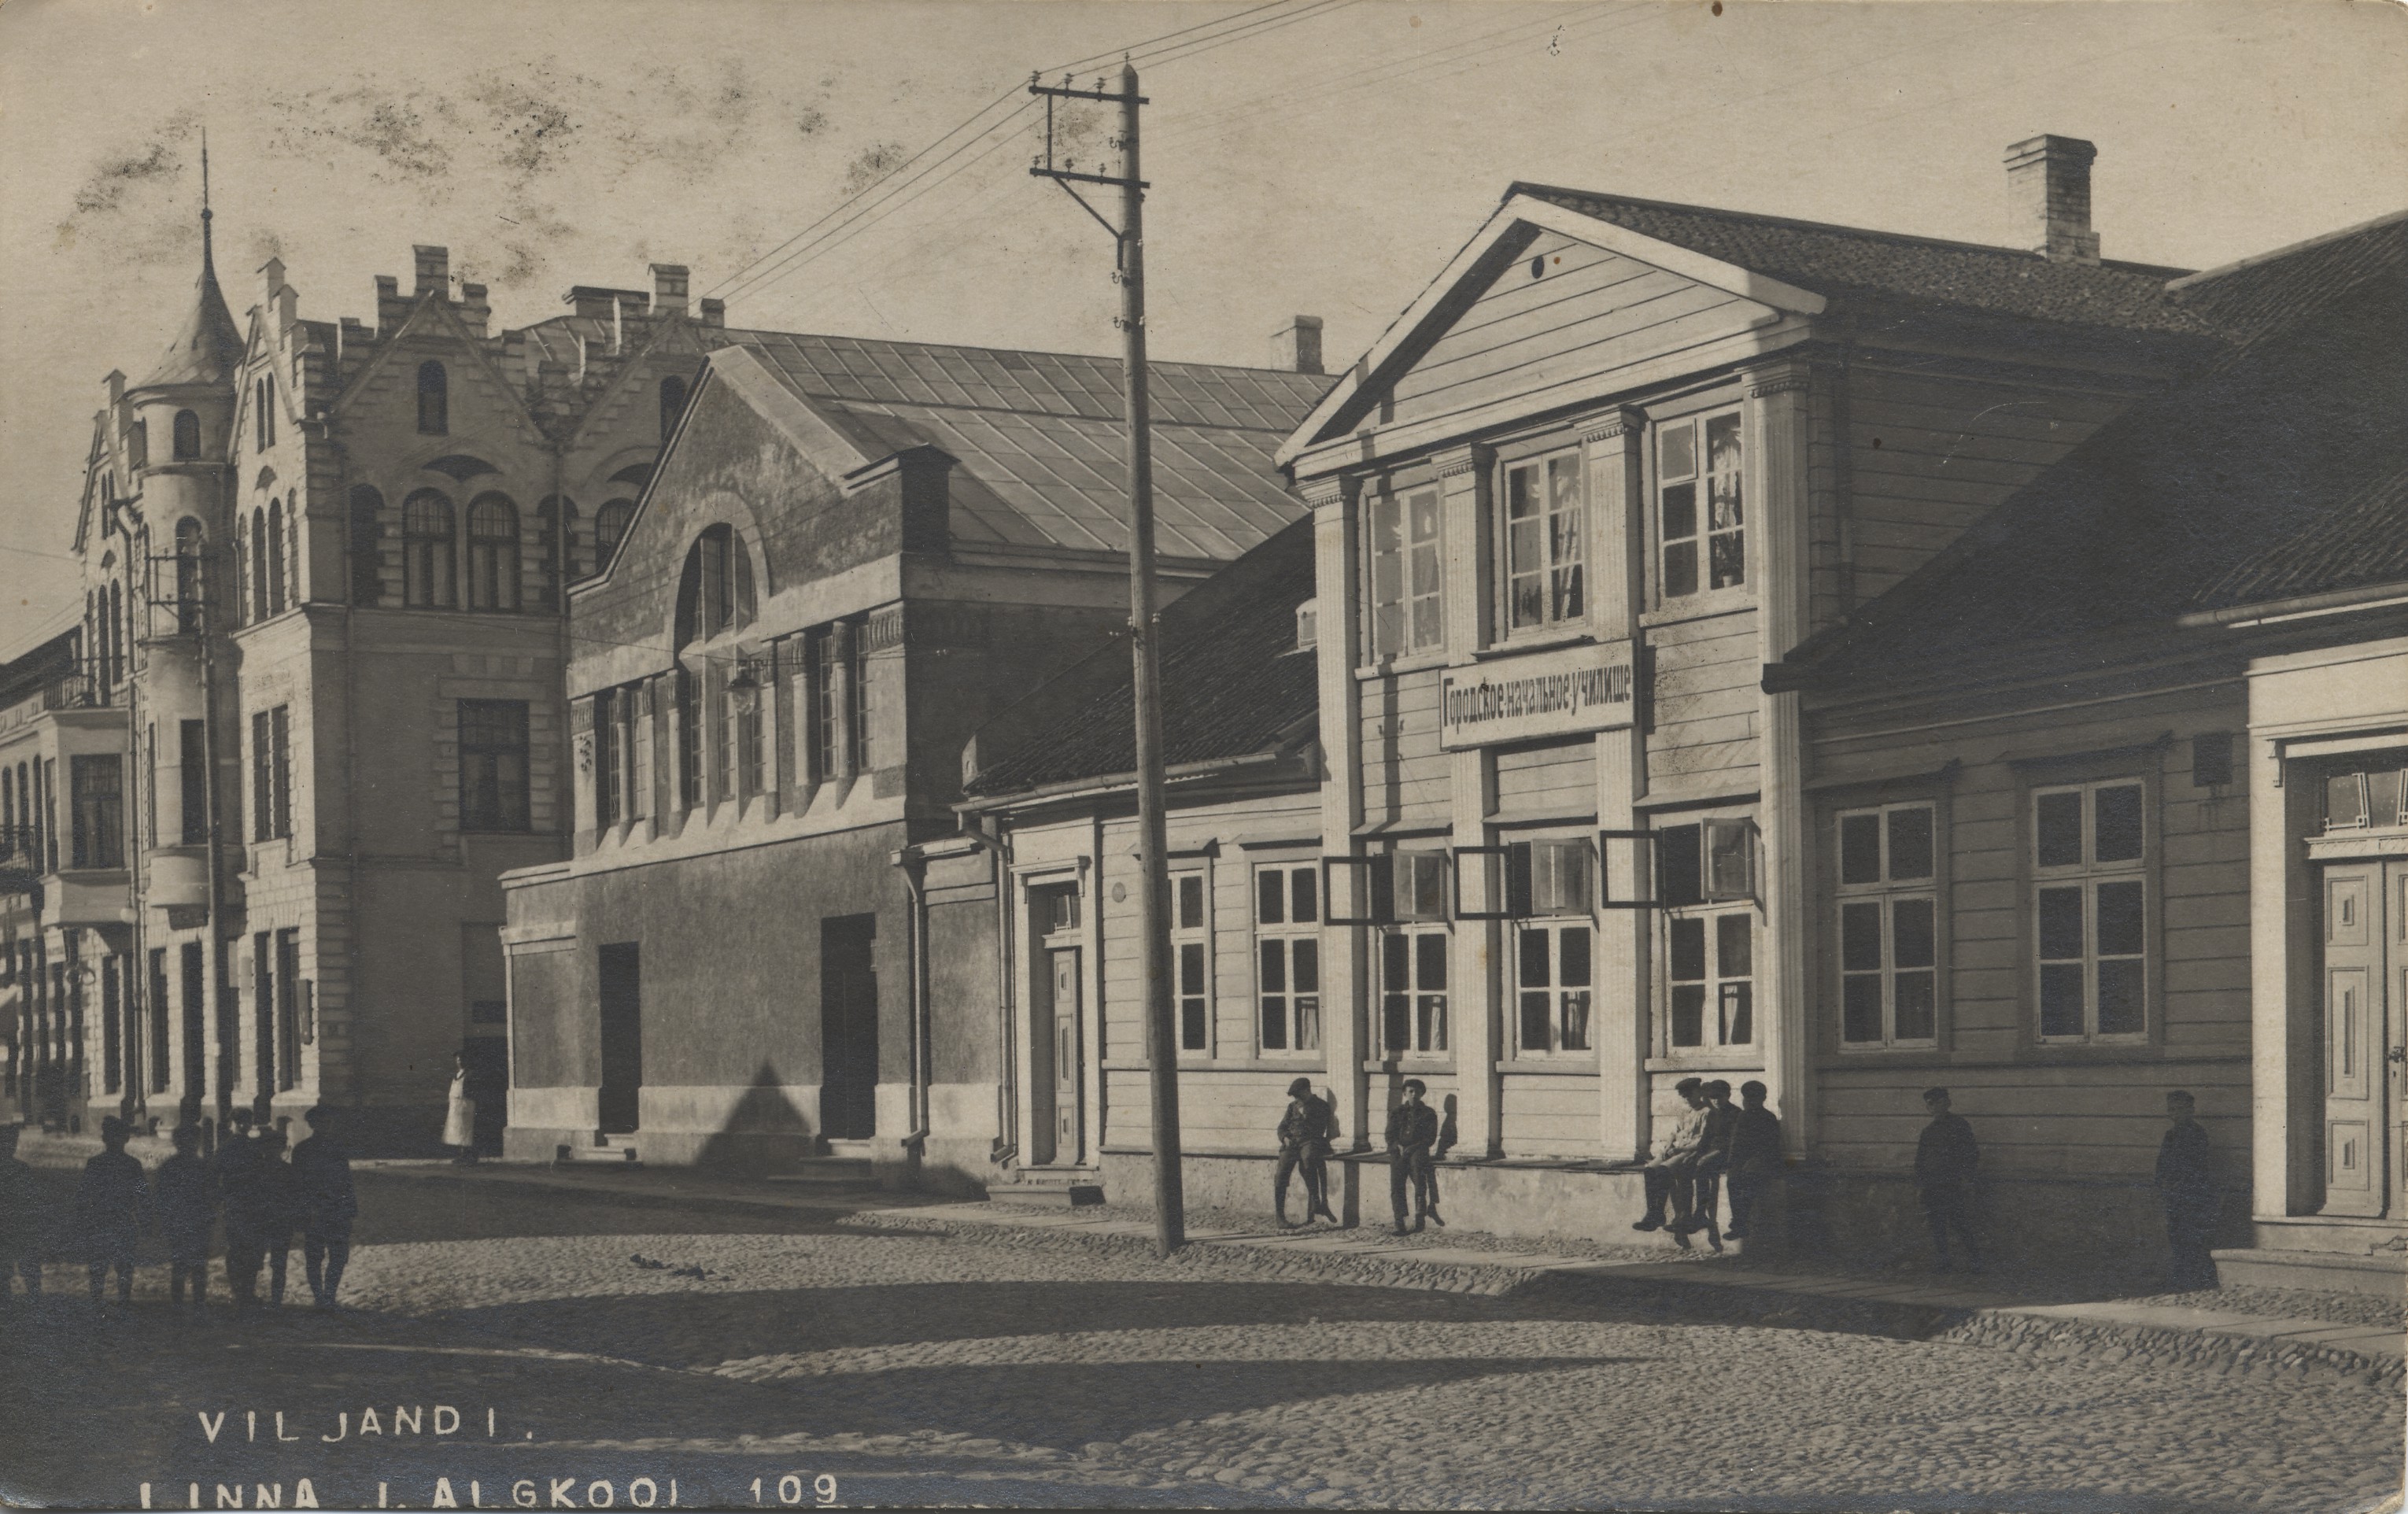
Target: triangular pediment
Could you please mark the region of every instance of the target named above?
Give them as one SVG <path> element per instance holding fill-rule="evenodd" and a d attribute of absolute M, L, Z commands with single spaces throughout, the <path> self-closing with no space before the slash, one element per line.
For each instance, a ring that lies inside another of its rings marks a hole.
<path fill-rule="evenodd" d="M 1818 294 L 1544 199 L 1515 193 L 1361 358 L 1276 454 L 1280 463 L 1369 425 L 1386 427 L 1490 408 L 1519 394 L 1547 394 L 1582 376 L 1632 369 L 1793 315 L 1819 314 L 1826 302 Z"/>
<path fill-rule="evenodd" d="M 368 395 L 400 385 L 408 393 L 417 362 L 431 356 L 445 364 L 451 390 L 451 409 L 455 429 L 465 434 L 462 418 L 482 414 L 508 421 L 520 441 L 528 446 L 545 446 L 546 438 L 522 391 L 495 365 L 481 338 L 469 332 L 444 299 L 433 293 L 422 295 L 391 336 L 380 339 L 376 352 L 344 388 L 331 408 L 337 416 L 353 409 Z"/>

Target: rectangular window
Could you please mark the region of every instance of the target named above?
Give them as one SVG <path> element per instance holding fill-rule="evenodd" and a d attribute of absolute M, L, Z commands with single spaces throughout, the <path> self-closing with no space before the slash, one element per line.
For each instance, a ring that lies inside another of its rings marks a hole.
<path fill-rule="evenodd" d="M 162 1093 L 168 1091 L 171 1066 L 170 1006 L 165 948 L 153 948 L 150 953 L 148 985 L 148 1039 L 150 1092 Z"/>
<path fill-rule="evenodd" d="M 1838 918 L 1842 1043 L 1854 1047 L 1934 1045 L 1937 1037 L 1937 918 L 1934 806 L 1914 803 L 1850 812 L 1836 816 L 1838 846 Z"/>
<path fill-rule="evenodd" d="M 116 868 L 124 866 L 122 774 L 120 755 L 76 755 L 69 758 L 72 810 L 71 862 L 76 868 Z"/>
<path fill-rule="evenodd" d="M 528 706 L 523 700 L 462 700 L 458 702 L 460 769 L 460 824 L 463 831 L 522 832 L 530 828 Z"/>
<path fill-rule="evenodd" d="M 1382 934 L 1380 979 L 1383 1052 L 1387 1058 L 1444 1053 L 1448 1048 L 1448 934 L 1443 929 L 1390 929 Z"/>
<path fill-rule="evenodd" d="M 2043 1041 L 2132 1040 L 2146 1034 L 2147 964 L 2144 790 L 2141 782 L 2124 780 L 2042 790 L 2033 793 L 2033 906 L 2040 1036 Z"/>
<path fill-rule="evenodd" d="M 1578 453 L 1570 452 L 1508 466 L 1506 470 L 1504 550 L 1508 633 L 1579 621 L 1585 618 L 1584 566 L 1585 525 Z"/>
<path fill-rule="evenodd" d="M 180 845 L 204 845 L 208 838 L 208 760 L 205 721 L 188 719 L 179 722 L 179 742 Z"/>
<path fill-rule="evenodd" d="M 122 1056 L 121 1032 L 122 1004 L 117 957 L 111 956 L 103 960 L 101 977 L 102 1063 L 105 1093 L 117 1093 L 122 1086 Z"/>
<path fill-rule="evenodd" d="M 1172 951 L 1175 963 L 1177 1007 L 1181 1051 L 1208 1052 L 1211 1043 L 1211 943 L 1205 878 L 1200 872 L 1175 875 L 1170 881 L 1172 895 Z"/>
<path fill-rule="evenodd" d="M 1589 1051 L 1593 985 L 1593 932 L 1588 923 L 1528 923 L 1517 927 L 1516 978 L 1518 1012 L 1518 1050 L 1526 1054 Z"/>
<path fill-rule="evenodd" d="M 690 669 L 681 666 L 673 673 L 676 722 L 677 783 L 680 807 L 690 810 L 700 807 L 703 783 L 702 715 L 697 678 Z"/>
<path fill-rule="evenodd" d="M 278 1040 L 275 1032 L 274 1008 L 276 991 L 272 932 L 260 932 L 253 934 L 253 1046 L 258 1067 L 259 1089 L 286 1086 L 278 1082 L 280 1069 L 276 1066 Z"/>
<path fill-rule="evenodd" d="M 812 778 L 824 782 L 835 778 L 837 763 L 836 638 L 830 630 L 812 634 L 810 659 L 812 673 L 810 702 Z"/>
<path fill-rule="evenodd" d="M 1316 864 L 1261 865 L 1255 871 L 1256 934 L 1260 1047 L 1267 1051 L 1316 1052 L 1320 1048 L 1319 875 Z"/>
<path fill-rule="evenodd" d="M 253 840 L 262 842 L 290 836 L 289 767 L 289 707 L 280 706 L 268 710 L 256 711 L 252 717 Z"/>
<path fill-rule="evenodd" d="M 1443 642 L 1441 548 L 1440 542 L 1440 495 L 1431 488 L 1398 496 L 1383 493 L 1372 497 L 1369 507 L 1370 585 L 1368 599 L 1370 616 L 1370 651 L 1375 658 L 1439 648 Z"/>
<path fill-rule="evenodd" d="M 144 821 L 144 846 L 155 849 L 159 843 L 157 821 L 158 767 L 157 725 L 153 722 L 146 725 L 143 737 L 144 782 L 141 803 Z"/>
<path fill-rule="evenodd" d="M 867 624 L 857 629 L 854 639 L 856 650 L 850 685 L 854 772 L 866 775 L 873 772 L 882 755 L 877 750 L 873 733 L 877 709 L 877 690 L 874 686 Z"/>
<path fill-rule="evenodd" d="M 1740 416 L 1735 412 L 1663 423 L 1657 431 L 1657 523 L 1660 599 L 1671 599 L 1743 584 L 1746 578 Z"/>
<path fill-rule="evenodd" d="M 1753 962 L 1754 909 L 1742 908 L 1676 915 L 1667 920 L 1667 979 L 1669 991 L 1668 1043 L 1675 1050 L 1753 1045 Z"/>
<path fill-rule="evenodd" d="M 299 971 L 297 930 L 288 928 L 276 932 L 277 964 L 275 1014 L 278 1041 L 278 1085 L 280 1090 L 290 1090 L 297 1083 L 300 1060 Z"/>
<path fill-rule="evenodd" d="M 593 736 L 593 779 L 595 803 L 595 813 L 597 827 L 611 827 L 625 817 L 625 801 L 621 782 L 620 710 L 624 693 L 617 690 L 604 690 L 594 696 L 592 703 Z"/>

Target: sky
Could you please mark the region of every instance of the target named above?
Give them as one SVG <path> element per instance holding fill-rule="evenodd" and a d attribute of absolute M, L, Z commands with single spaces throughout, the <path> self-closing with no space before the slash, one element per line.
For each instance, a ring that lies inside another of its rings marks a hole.
<path fill-rule="evenodd" d="M 1056 187 L 1027 175 L 1043 121 L 1024 89 L 1033 70 L 1087 84 L 1131 48 L 1141 69 L 1150 342 L 1155 359 L 1259 364 L 1292 315 L 1320 315 L 1332 369 L 1364 350 L 1474 233 L 1515 179 L 1980 242 L 2008 238 L 2004 147 L 2044 131 L 2094 140 L 2093 217 L 2107 258 L 2210 267 L 2408 207 L 2408 7 L 2386 0 L 1568 0 L 1548 4 L 1359 0 L 1241 0 L 1221 5 L 1054 0 L 4 0 L 0 22 L 0 656 L 64 626 L 80 598 L 67 550 L 91 428 L 112 367 L 140 378 L 189 308 L 199 259 L 200 136 L 208 133 L 218 270 L 237 320 L 259 300 L 258 266 L 280 256 L 308 319 L 374 318 L 373 277 L 410 278 L 412 243 L 447 244 L 455 275 L 489 285 L 496 329 L 557 315 L 569 284 L 649 287 L 649 262 L 690 264 L 695 293 L 728 297 L 731 325 L 1100 353 L 1118 350 L 1111 239 Z M 1058 154 L 1095 167 L 1116 122 L 1082 107 L 1057 121 Z"/>

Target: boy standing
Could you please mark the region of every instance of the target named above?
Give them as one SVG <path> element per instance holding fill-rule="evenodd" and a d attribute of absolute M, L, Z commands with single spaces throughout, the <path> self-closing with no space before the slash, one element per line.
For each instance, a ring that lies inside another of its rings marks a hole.
<path fill-rule="evenodd" d="M 1781 1165 L 1780 1121 L 1766 1107 L 1768 1089 L 1761 1081 L 1750 1080 L 1740 1086 L 1742 1104 L 1730 1139 L 1727 1181 L 1731 1222 L 1724 1234 L 1730 1238 L 1744 1238 L 1748 1235 L 1754 1206 L 1763 1187 Z"/>
<path fill-rule="evenodd" d="M 170 1254 L 170 1308 L 181 1308 L 188 1279 L 193 1309 L 204 1307 L 207 1290 L 207 1260 L 218 1206 L 217 1172 L 199 1153 L 200 1130 L 185 1124 L 173 1132 L 174 1152 L 155 1173 L 154 1188 L 159 1221 Z"/>
<path fill-rule="evenodd" d="M 1936 1087 L 1925 1092 L 1924 1102 L 1932 1118 L 1919 1137 L 1914 1168 L 1915 1180 L 1935 1249 L 1937 1272 L 1953 1270 L 1948 1236 L 1952 1229 L 1963 1245 L 1969 1271 L 1978 1273 L 1983 1269 L 1971 1228 L 1974 1183 L 1979 1154 L 1977 1143 L 1967 1121 L 1951 1113 L 1951 1098 L 1947 1089 Z"/>
<path fill-rule="evenodd" d="M 322 1106 L 311 1108 L 304 1117 L 314 1134 L 293 1150 L 290 1166 L 298 1198 L 306 1270 L 315 1304 L 322 1308 L 333 1307 L 349 1255 L 352 1222 L 358 1209 L 347 1154 L 337 1140 L 337 1112 Z"/>
<path fill-rule="evenodd" d="M 1277 1130 L 1280 1150 L 1275 1174 L 1275 1207 L 1282 1227 L 1291 1228 L 1285 1215 L 1285 1201 L 1291 1175 L 1301 1166 L 1308 1205 L 1305 1224 L 1319 1216 L 1337 1223 L 1337 1217 L 1328 1209 L 1326 1193 L 1326 1162 L 1332 1151 L 1331 1137 L 1335 1128 L 1334 1113 L 1327 1103 L 1312 1093 L 1309 1078 L 1298 1077 L 1289 1086 L 1290 1101 Z"/>
<path fill-rule="evenodd" d="M 131 1132 L 122 1120 L 110 1116 L 103 1121 L 101 1133 L 104 1150 L 87 1162 L 76 1196 L 77 1231 L 88 1266 L 91 1294 L 95 1309 L 102 1305 L 106 1274 L 113 1267 L 118 1275 L 119 1304 L 130 1305 L 134 1253 L 141 1230 L 148 1186 L 141 1164 L 123 1150 Z"/>
<path fill-rule="evenodd" d="M 2172 1123 L 2162 1140 L 2153 1179 L 2164 1207 L 2170 1251 L 2167 1289 L 2172 1293 L 2215 1289 L 2219 1284 L 2210 1248 L 2221 1204 L 2212 1167 L 2212 1150 L 2207 1132 L 2195 1119 L 2195 1100 L 2188 1092 L 2176 1090 L 2166 1094 L 2166 1112 Z"/>
<path fill-rule="evenodd" d="M 1392 1202 L 1395 1217 L 1395 1234 L 1407 1234 L 1407 1205 L 1409 1186 L 1413 1202 L 1412 1231 L 1421 1231 L 1434 1207 L 1434 1171 L 1432 1152 L 1440 1130 L 1437 1113 L 1425 1103 L 1426 1083 L 1410 1078 L 1402 1083 L 1400 1103 L 1389 1113 L 1384 1137 L 1390 1159 Z"/>

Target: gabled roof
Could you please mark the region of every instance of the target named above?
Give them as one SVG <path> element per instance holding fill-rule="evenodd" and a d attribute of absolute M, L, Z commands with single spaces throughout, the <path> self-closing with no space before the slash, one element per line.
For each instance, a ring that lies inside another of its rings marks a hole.
<path fill-rule="evenodd" d="M 1312 651 L 1296 650 L 1296 612 L 1315 595 L 1313 527 L 1309 518 L 1288 525 L 1162 611 L 1159 660 L 1166 698 L 1163 718 L 1166 765 L 1171 768 L 1286 751 L 1312 736 L 1318 707 L 1317 663 Z M 997 797 L 1090 779 L 1110 780 L 1135 769 L 1130 656 L 1126 643 L 1117 640 L 1029 694 L 982 729 L 972 744 L 981 764 L 965 788 L 973 796 Z"/>
<path fill-rule="evenodd" d="M 957 542 L 1125 551 L 1126 486 L 1120 362 L 1107 358 L 750 331 L 728 334 L 828 424 L 871 459 L 930 445 L 954 458 L 953 530 Z M 1196 364 L 1152 364 L 1153 452 L 1158 546 L 1165 556 L 1227 562 L 1297 518 L 1302 508 L 1284 488 L 1270 455 L 1330 380 L 1321 376 Z"/>
<path fill-rule="evenodd" d="M 244 355 L 244 340 L 216 279 L 212 256 L 205 245 L 203 266 L 197 279 L 193 305 L 152 374 L 130 388 L 139 390 L 203 384 L 231 388 Z"/>
<path fill-rule="evenodd" d="M 2107 655 L 2089 639 L 2115 628 L 2171 627 L 2185 614 L 2408 579 L 2408 362 L 2398 335 L 2408 328 L 2408 219 L 2393 218 L 2234 266 L 2227 289 L 2204 276 L 2190 286 L 2195 301 L 2228 300 L 2258 332 L 2197 378 L 2132 407 L 2038 477 L 1923 567 L 1839 628 L 1809 639 L 1771 675 L 1775 686 L 1893 683 L 1958 677 L 1970 664 L 2033 655 L 2053 645 L 2076 661 Z"/>

